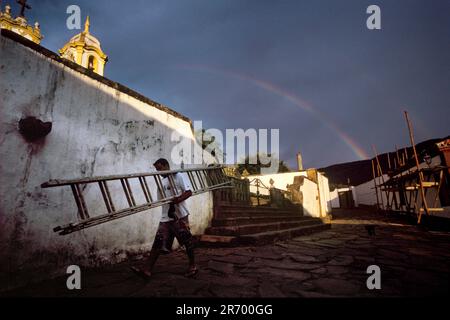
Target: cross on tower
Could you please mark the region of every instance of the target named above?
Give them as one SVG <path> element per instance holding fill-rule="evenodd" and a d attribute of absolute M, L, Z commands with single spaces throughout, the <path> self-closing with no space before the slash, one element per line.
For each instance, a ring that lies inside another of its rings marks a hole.
<path fill-rule="evenodd" d="M 27 0 L 17 0 L 17 3 L 21 5 L 21 9 L 20 14 L 21 17 L 25 17 L 25 9 L 31 9 L 31 6 L 27 4 Z"/>

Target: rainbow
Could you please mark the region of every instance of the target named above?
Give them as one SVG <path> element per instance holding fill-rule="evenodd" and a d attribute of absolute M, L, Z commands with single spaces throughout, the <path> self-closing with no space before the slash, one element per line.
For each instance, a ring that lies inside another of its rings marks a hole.
<path fill-rule="evenodd" d="M 179 68 L 195 71 L 205 72 L 233 77 L 245 81 L 250 82 L 259 87 L 283 98 L 319 119 L 326 127 L 338 134 L 340 138 L 352 151 L 358 158 L 360 160 L 368 159 L 370 157 L 359 144 L 322 113 L 320 112 L 309 103 L 293 94 L 271 83 L 251 77 L 247 75 L 227 70 L 222 70 L 220 69 L 202 65 L 178 65 Z"/>

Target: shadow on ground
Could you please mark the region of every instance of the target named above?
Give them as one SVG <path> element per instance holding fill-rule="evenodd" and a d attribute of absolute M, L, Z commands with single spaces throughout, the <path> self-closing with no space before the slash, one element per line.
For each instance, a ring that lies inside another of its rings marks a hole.
<path fill-rule="evenodd" d="M 187 267 L 187 260 L 181 249 L 160 258 L 155 268 L 153 277 L 148 282 L 129 271 L 131 265 L 145 266 L 146 259 L 131 261 L 99 269 L 82 269 L 82 290 L 68 290 L 66 286 L 66 276 L 2 294 L 2 296 L 36 296 L 125 297 L 400 297 L 441 296 L 449 294 L 450 254 L 450 232 L 426 230 L 408 223 L 403 219 L 366 210 L 352 210 L 333 212 L 332 229 L 322 232 L 260 247 L 218 248 L 197 248 L 197 261 L 201 270 L 195 280 L 183 277 Z M 381 290 L 368 290 L 366 283 L 369 276 L 366 272 L 369 265 L 378 265 L 381 270 Z"/>

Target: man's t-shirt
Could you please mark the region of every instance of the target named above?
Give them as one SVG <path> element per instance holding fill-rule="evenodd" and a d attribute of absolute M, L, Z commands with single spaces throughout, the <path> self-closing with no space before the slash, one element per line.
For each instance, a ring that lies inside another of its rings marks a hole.
<path fill-rule="evenodd" d="M 186 185 L 181 174 L 179 173 L 173 175 L 173 180 L 175 184 L 177 192 L 173 191 L 168 177 L 162 178 L 162 182 L 166 197 L 167 198 L 174 196 L 179 196 L 185 191 L 189 190 Z M 179 218 L 185 217 L 189 215 L 186 205 L 186 201 L 183 201 L 175 205 L 175 215 Z M 173 221 L 173 219 L 168 217 L 168 213 L 170 206 L 169 204 L 164 204 L 162 207 L 162 211 L 161 222 Z M 164 199 L 158 191 L 158 200 Z"/>

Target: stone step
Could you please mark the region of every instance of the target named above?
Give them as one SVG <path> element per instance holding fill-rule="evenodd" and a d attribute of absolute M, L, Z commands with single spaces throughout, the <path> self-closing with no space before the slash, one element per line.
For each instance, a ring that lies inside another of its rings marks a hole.
<path fill-rule="evenodd" d="M 212 235 L 235 236 L 252 234 L 265 232 L 272 231 L 283 230 L 303 226 L 315 225 L 323 223 L 319 220 L 313 219 L 302 219 L 304 220 L 284 221 L 279 221 L 268 223 L 246 224 L 242 225 L 214 227 L 210 227 L 205 230 L 205 234 Z"/>
<path fill-rule="evenodd" d="M 240 225 L 255 224 L 275 222 L 288 222 L 309 220 L 314 218 L 309 217 L 305 217 L 298 215 L 270 215 L 264 216 L 256 215 L 236 217 L 228 217 L 214 218 L 211 223 L 212 227 L 238 226 Z"/>
<path fill-rule="evenodd" d="M 299 211 L 294 211 L 275 209 L 277 210 L 260 210 L 254 209 L 252 210 L 234 210 L 218 211 L 217 217 L 220 218 L 232 217 L 255 216 L 272 216 L 276 215 L 280 216 L 282 215 L 293 216 L 291 215 L 298 216 L 303 216 L 303 212 Z"/>
<path fill-rule="evenodd" d="M 197 236 L 197 242 L 199 247 L 235 247 L 239 246 L 238 237 L 234 236 L 226 236 L 212 235 L 202 234 L 204 235 Z"/>
<path fill-rule="evenodd" d="M 240 236 L 239 239 L 240 244 L 247 245 L 261 245 L 268 244 L 272 243 L 276 241 L 287 240 L 292 238 L 310 234 L 330 229 L 332 224 L 324 223 L 317 224 L 308 226 L 304 226 L 277 231 L 272 231 L 255 234 Z"/>
<path fill-rule="evenodd" d="M 233 236 L 205 235 L 200 236 L 199 245 L 203 247 L 228 247 L 260 245 L 264 245 L 276 242 L 276 241 L 285 240 L 326 230 L 330 228 L 332 224 L 325 223 L 319 224 L 297 227 L 283 230 L 271 231 L 247 235 Z"/>
<path fill-rule="evenodd" d="M 266 206 L 219 206 L 219 211 L 224 212 L 230 213 L 237 212 L 287 212 L 291 213 L 294 212 L 299 213 L 297 212 L 302 212 L 302 208 L 300 207 L 289 207 L 281 208 Z"/>

